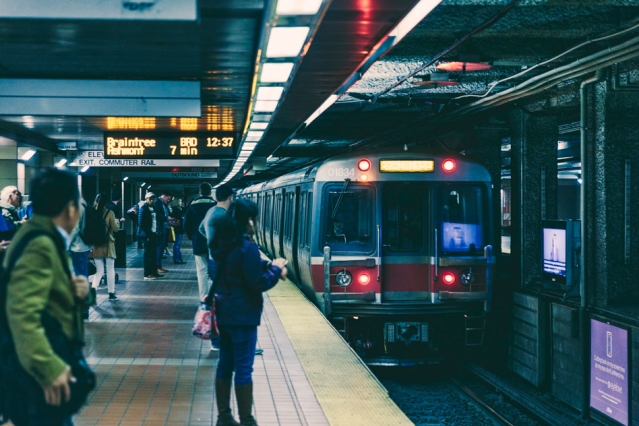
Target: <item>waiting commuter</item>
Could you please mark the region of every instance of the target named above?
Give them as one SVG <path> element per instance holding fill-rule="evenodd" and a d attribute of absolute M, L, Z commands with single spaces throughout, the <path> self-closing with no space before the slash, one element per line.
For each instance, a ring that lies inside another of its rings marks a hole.
<path fill-rule="evenodd" d="M 12 247 L 19 247 L 20 242 L 28 233 L 37 232 L 42 233 L 29 241 L 11 271 L 6 293 L 6 314 L 18 361 L 12 362 L 14 357 L 3 352 L 2 367 L 6 379 L 20 383 L 7 384 L 11 391 L 5 393 L 5 412 L 15 425 L 35 425 L 64 426 L 73 425 L 71 415 L 61 408 L 61 404 L 73 397 L 70 386 L 74 381 L 69 364 L 57 354 L 49 341 L 50 331 L 58 330 L 52 321 L 56 319 L 62 329 L 53 336 L 58 337 L 62 333 L 69 340 L 82 338 L 82 322 L 77 320 L 80 300 L 86 298 L 89 288 L 86 278 L 73 276 L 68 270 L 68 258 L 66 254 L 69 237 L 79 218 L 79 194 L 76 175 L 50 167 L 42 171 L 31 181 L 31 195 L 34 207 L 34 216 L 16 234 Z M 30 375 L 33 381 L 25 380 L 22 373 Z M 10 248 L 6 256 L 11 257 L 12 252 Z M 49 318 L 45 323 L 41 318 Z"/>
<path fill-rule="evenodd" d="M 201 223 L 209 209 L 215 206 L 215 201 L 211 198 L 212 186 L 205 182 L 200 185 L 199 197 L 192 201 L 186 212 L 184 219 L 184 230 L 188 238 L 192 241 L 193 251 L 195 258 L 197 276 L 200 300 L 208 294 L 210 286 L 210 280 L 208 276 L 208 260 L 209 252 L 206 237 L 199 232 L 199 228 Z"/>
<path fill-rule="evenodd" d="M 0 241 L 10 241 L 21 225 L 27 221 L 26 217 L 21 219 L 18 209 L 21 205 L 22 195 L 16 186 L 6 186 L 0 193 L 0 209 L 2 214 L 0 218 Z"/>
<path fill-rule="evenodd" d="M 108 201 L 107 197 L 105 193 L 99 193 L 96 197 L 94 207 L 103 219 L 107 230 L 108 240 L 106 244 L 98 246 L 94 246 L 88 257 L 95 259 L 96 272 L 93 277 L 92 284 L 92 289 L 97 289 L 104 274 L 106 264 L 107 290 L 109 295 L 108 300 L 113 301 L 118 300 L 115 291 L 115 273 L 114 262 L 116 257 L 115 240 L 113 233 L 119 231 L 119 220 L 116 219 L 114 212 L 106 208 Z"/>
<path fill-rule="evenodd" d="M 158 274 L 157 261 L 157 252 L 158 228 L 157 214 L 154 207 L 155 201 L 155 194 L 151 192 L 147 192 L 145 196 L 145 203 L 140 207 L 138 215 L 138 224 L 137 237 L 144 239 L 144 280 L 156 280 L 164 275 Z"/>
<path fill-rule="evenodd" d="M 257 332 L 263 308 L 262 292 L 266 291 L 275 286 L 280 278 L 286 278 L 286 259 L 277 258 L 271 264 L 261 259 L 260 252 L 252 237 L 255 232 L 255 221 L 258 211 L 257 205 L 253 201 L 237 200 L 231 204 L 226 215 L 214 221 L 215 234 L 211 248 L 217 265 L 216 283 L 214 287 L 216 318 L 220 334 L 220 352 L 216 375 L 215 389 L 219 414 L 217 426 L 237 425 L 230 410 L 230 392 L 234 373 L 235 390 L 241 426 L 258 425 L 252 415 L 253 391 L 252 373 L 257 339 Z"/>
<path fill-rule="evenodd" d="M 157 233 L 158 237 L 157 246 L 157 274 L 164 274 L 169 272 L 162 267 L 162 259 L 167 248 L 167 232 L 169 229 L 168 221 L 169 211 L 168 204 L 173 197 L 165 190 L 160 197 L 155 200 L 154 205 L 157 221 L 158 229 Z"/>
<path fill-rule="evenodd" d="M 171 212 L 169 216 L 169 223 L 172 227 L 175 234 L 175 239 L 173 247 L 173 258 L 174 264 L 185 264 L 186 262 L 182 260 L 181 245 L 183 240 L 184 232 L 183 220 L 184 212 L 183 203 L 181 198 L 176 198 L 173 202 Z"/>
<path fill-rule="evenodd" d="M 93 247 L 87 244 L 82 240 L 81 235 L 84 231 L 86 220 L 86 203 L 82 198 L 80 201 L 80 219 L 70 235 L 70 239 L 69 254 L 72 261 L 73 269 L 76 276 L 83 276 L 88 278 L 89 274 L 88 271 L 89 253 Z M 96 290 L 92 288 L 92 293 L 91 302 L 96 301 Z M 84 312 L 83 310 L 83 318 L 88 319 L 88 306 Z"/>

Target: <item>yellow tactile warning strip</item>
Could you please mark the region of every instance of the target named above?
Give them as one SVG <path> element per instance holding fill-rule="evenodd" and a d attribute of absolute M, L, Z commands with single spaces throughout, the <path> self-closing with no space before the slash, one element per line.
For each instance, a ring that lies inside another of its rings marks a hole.
<path fill-rule="evenodd" d="M 308 379 L 330 424 L 335 426 L 376 425 L 384 426 L 395 425 L 414 425 L 390 398 L 386 390 L 377 380 L 367 367 L 314 305 L 308 301 L 296 286 L 290 280 L 280 283 L 267 293 L 278 314 Z"/>

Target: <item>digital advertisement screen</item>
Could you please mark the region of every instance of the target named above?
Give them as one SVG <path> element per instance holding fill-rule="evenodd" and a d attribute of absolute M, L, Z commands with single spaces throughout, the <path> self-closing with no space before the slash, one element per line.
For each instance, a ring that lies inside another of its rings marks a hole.
<path fill-rule="evenodd" d="M 444 251 L 455 252 L 462 252 L 469 251 L 471 245 L 474 245 L 475 248 L 479 248 L 483 247 L 481 226 L 477 224 L 469 224 L 444 222 L 442 225 L 442 243 Z"/>
<path fill-rule="evenodd" d="M 543 271 L 548 274 L 564 277 L 566 276 L 566 229 L 543 228 Z"/>

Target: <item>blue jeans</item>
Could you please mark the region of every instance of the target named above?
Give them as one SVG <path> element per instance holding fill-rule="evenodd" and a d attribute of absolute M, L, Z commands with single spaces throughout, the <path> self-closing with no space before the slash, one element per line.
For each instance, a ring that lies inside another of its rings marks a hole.
<path fill-rule="evenodd" d="M 220 346 L 219 359 L 217 367 L 216 378 L 226 380 L 231 380 L 235 371 L 235 376 L 234 381 L 236 386 L 242 386 L 252 384 L 252 375 L 256 344 L 257 340 L 257 327 L 253 326 L 229 326 L 219 325 L 220 339 Z"/>
<path fill-rule="evenodd" d="M 175 237 L 175 241 L 173 247 L 173 258 L 174 262 L 178 261 L 182 261 L 181 246 L 183 239 L 184 234 L 177 234 L 176 232 Z"/>
<path fill-rule="evenodd" d="M 69 251 L 75 275 L 88 277 L 88 260 L 89 252 L 79 252 Z"/>

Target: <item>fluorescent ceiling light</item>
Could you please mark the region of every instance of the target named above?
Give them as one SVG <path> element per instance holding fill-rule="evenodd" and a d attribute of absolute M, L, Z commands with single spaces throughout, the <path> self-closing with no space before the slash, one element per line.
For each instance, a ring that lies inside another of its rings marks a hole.
<path fill-rule="evenodd" d="M 283 87 L 259 87 L 257 93 L 257 97 L 255 98 L 259 101 L 279 101 L 283 92 Z"/>
<path fill-rule="evenodd" d="M 251 154 L 252 152 L 241 151 L 238 157 L 239 158 L 248 158 Z"/>
<path fill-rule="evenodd" d="M 257 143 L 251 142 L 245 142 L 242 146 L 242 150 L 253 150 L 257 145 Z"/>
<path fill-rule="evenodd" d="M 147 190 L 150 189 L 152 185 L 149 185 L 147 188 Z"/>
<path fill-rule="evenodd" d="M 274 58 L 297 57 L 300 53 L 305 42 L 310 29 L 309 27 L 274 27 L 271 30 L 266 51 L 266 58 Z"/>
<path fill-rule="evenodd" d="M 397 44 L 420 22 L 442 1 L 440 0 L 421 0 L 400 22 L 391 33 L 391 36 L 395 36 L 393 43 L 393 47 Z"/>
<path fill-rule="evenodd" d="M 33 129 L 35 126 L 35 121 L 33 116 L 23 116 L 23 123 L 26 128 Z"/>
<path fill-rule="evenodd" d="M 83 173 L 89 170 L 90 166 L 85 166 L 79 171 L 82 173 Z"/>
<path fill-rule="evenodd" d="M 252 138 L 257 138 L 258 140 L 264 135 L 264 131 L 249 131 L 247 134 L 247 141 L 249 137 Z"/>
<path fill-rule="evenodd" d="M 260 76 L 260 83 L 286 83 L 293 69 L 294 63 L 266 63 L 262 65 L 262 70 Z"/>
<path fill-rule="evenodd" d="M 145 186 L 145 182 L 144 182 L 139 186 L 144 187 Z"/>
<path fill-rule="evenodd" d="M 326 110 L 328 108 L 338 99 L 338 95 L 337 95 L 332 94 L 310 117 L 304 122 L 307 126 Z"/>
<path fill-rule="evenodd" d="M 67 162 L 67 159 L 62 158 L 64 159 L 59 160 L 55 165 L 56 168 L 60 168 L 64 166 Z"/>
<path fill-rule="evenodd" d="M 127 181 L 129 179 L 128 175 L 127 177 L 125 177 L 124 176 L 123 181 Z"/>
<path fill-rule="evenodd" d="M 252 130 L 265 130 L 268 126 L 269 123 L 256 123 L 254 122 L 250 124 L 249 129 Z"/>
<path fill-rule="evenodd" d="M 22 160 L 27 161 L 31 159 L 36 152 L 36 150 L 32 150 L 30 149 L 24 153 L 21 157 Z"/>
<path fill-rule="evenodd" d="M 276 101 L 256 101 L 255 104 L 254 110 L 257 112 L 273 112 L 277 108 L 278 102 Z"/>
<path fill-rule="evenodd" d="M 278 15 L 313 15 L 317 13 L 322 4 L 323 0 L 278 0 L 277 4 L 276 13 Z"/>

